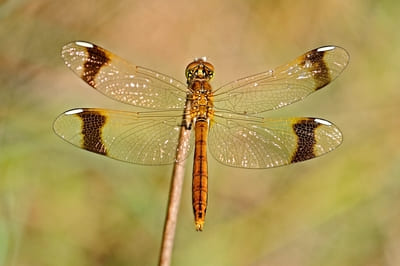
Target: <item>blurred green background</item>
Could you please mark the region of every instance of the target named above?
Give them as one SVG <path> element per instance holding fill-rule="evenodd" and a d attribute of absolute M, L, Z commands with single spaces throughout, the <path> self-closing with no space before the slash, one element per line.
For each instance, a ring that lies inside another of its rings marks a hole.
<path fill-rule="evenodd" d="M 210 158 L 209 205 L 204 233 L 195 233 L 191 203 L 191 158 L 189 158 L 172 262 L 173 265 L 317 265 L 333 266 L 340 265 L 400 265 L 400 45 L 399 23 L 400 5 L 398 1 L 331 0 L 321 1 L 242 1 L 236 0 L 204 1 L 105 1 L 2 0 L 0 7 L 0 265 L 156 265 L 158 257 L 172 166 L 148 167 L 127 164 L 77 149 L 58 138 L 52 131 L 52 122 L 59 113 L 74 107 L 97 107 L 126 110 L 133 110 L 128 106 L 112 101 L 89 87 L 66 68 L 60 57 L 60 49 L 66 43 L 78 39 L 96 43 L 136 64 L 154 69 L 184 81 L 184 68 L 194 57 L 207 56 L 216 68 L 215 88 L 229 81 L 281 65 L 318 46 L 333 44 L 345 47 L 351 55 L 349 66 L 335 82 L 303 101 L 267 115 L 276 116 L 316 116 L 335 122 L 344 134 L 344 143 L 331 154 L 306 162 L 268 170 L 246 170 L 226 167 Z"/>

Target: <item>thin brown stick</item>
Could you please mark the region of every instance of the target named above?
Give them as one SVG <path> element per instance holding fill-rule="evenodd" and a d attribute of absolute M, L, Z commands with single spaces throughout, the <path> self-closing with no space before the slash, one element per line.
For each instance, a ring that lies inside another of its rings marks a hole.
<path fill-rule="evenodd" d="M 167 212 L 165 220 L 164 229 L 161 248 L 160 253 L 159 262 L 159 266 L 169 266 L 171 262 L 172 253 L 179 208 L 182 189 L 184 177 L 185 163 L 187 155 L 188 149 L 184 148 L 189 144 L 190 134 L 190 130 L 187 130 L 185 126 L 181 126 L 176 157 L 176 161 L 174 165 L 170 188 L 168 205 Z"/>

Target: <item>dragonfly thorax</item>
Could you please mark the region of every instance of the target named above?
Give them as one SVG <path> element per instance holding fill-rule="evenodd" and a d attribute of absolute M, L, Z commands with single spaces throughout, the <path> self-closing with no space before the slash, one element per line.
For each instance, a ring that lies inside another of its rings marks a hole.
<path fill-rule="evenodd" d="M 205 119 L 212 118 L 213 114 L 213 95 L 212 88 L 207 80 L 201 79 L 194 79 L 189 85 L 189 89 L 192 93 L 191 115 L 192 119 L 200 119 L 198 118 Z"/>
<path fill-rule="evenodd" d="M 196 59 L 188 65 L 185 71 L 186 79 L 187 77 L 187 84 L 189 84 L 195 79 L 204 79 L 208 81 L 209 80 L 213 78 L 214 74 L 214 66 L 210 63 L 205 61 L 205 58 L 200 58 Z"/>

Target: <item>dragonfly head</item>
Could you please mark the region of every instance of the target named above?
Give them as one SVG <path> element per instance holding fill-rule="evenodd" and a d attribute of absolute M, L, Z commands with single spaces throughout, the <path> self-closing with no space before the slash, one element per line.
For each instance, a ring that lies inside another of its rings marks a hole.
<path fill-rule="evenodd" d="M 188 85 L 194 79 L 203 79 L 210 80 L 213 78 L 214 74 L 214 67 L 211 63 L 207 62 L 205 57 L 201 57 L 203 58 L 197 58 L 187 66 L 185 73 L 187 80 Z"/>

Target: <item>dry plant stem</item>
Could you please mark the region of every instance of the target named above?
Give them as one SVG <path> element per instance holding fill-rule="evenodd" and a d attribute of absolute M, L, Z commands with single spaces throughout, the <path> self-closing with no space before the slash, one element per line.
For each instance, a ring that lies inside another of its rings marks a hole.
<path fill-rule="evenodd" d="M 160 253 L 159 262 L 159 266 L 169 266 L 171 262 L 172 253 L 179 208 L 182 191 L 183 181 L 184 180 L 185 160 L 180 158 L 186 158 L 187 149 L 178 149 L 176 157 L 177 159 L 174 165 L 170 188 L 169 198 L 166 217 L 165 221 L 164 228 L 162 243 Z M 189 143 L 190 134 L 190 130 L 187 130 L 185 126 L 182 126 L 180 133 L 178 147 L 182 147 Z"/>

